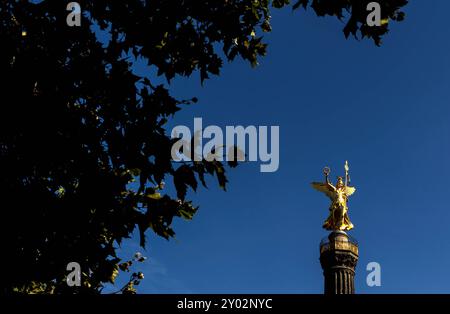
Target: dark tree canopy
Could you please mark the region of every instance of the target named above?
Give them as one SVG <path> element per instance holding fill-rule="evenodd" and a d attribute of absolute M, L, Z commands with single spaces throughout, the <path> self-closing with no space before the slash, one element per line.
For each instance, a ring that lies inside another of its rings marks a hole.
<path fill-rule="evenodd" d="M 177 76 L 188 77 L 197 71 L 202 81 L 219 74 L 224 61 L 241 57 L 254 65 L 266 51 L 263 34 L 271 31 L 270 10 L 284 7 L 311 8 L 320 16 L 334 16 L 345 21 L 344 34 L 372 38 L 377 46 L 390 24 L 368 28 L 366 22 L 368 0 L 303 0 L 291 3 L 287 0 L 130 0 L 126 1 L 96 0 L 80 0 L 83 15 L 81 27 L 68 27 L 66 23 L 66 2 L 61 0 L 33 1 L 0 1 L 0 68 L 2 105 L 0 111 L 0 181 L 2 258 L 0 267 L 3 271 L 0 288 L 3 293 L 20 292 L 100 292 L 105 282 L 113 282 L 120 269 L 126 269 L 116 255 L 116 247 L 138 227 L 141 237 L 141 245 L 145 246 L 145 232 L 150 230 L 167 239 L 174 236 L 171 226 L 174 217 L 191 219 L 197 209 L 185 197 L 188 189 L 197 190 L 198 181 L 205 186 L 205 175 L 215 175 L 222 189 L 226 187 L 225 165 L 219 162 L 200 161 L 181 164 L 172 162 L 170 152 L 173 141 L 165 129 L 166 122 L 183 106 L 195 102 L 196 98 L 180 100 L 169 95 L 170 80 Z M 162 85 L 153 84 L 151 77 L 139 77 L 132 70 L 134 57 L 143 57 L 169 83 Z M 403 19 L 402 9 L 407 0 L 380 1 L 383 19 L 398 21 Z M 71 289 L 65 284 L 66 265 L 73 260 L 81 264 L 83 286 Z M 164 180 L 173 180 L 178 195 L 167 195 L 162 184 Z M 99 28 L 110 35 L 106 44 L 99 41 Z M 134 179 L 136 188 L 129 185 Z"/>

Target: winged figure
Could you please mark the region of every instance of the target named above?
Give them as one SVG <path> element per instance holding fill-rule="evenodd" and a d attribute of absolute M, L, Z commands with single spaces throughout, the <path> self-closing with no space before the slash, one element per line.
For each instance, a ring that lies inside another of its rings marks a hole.
<path fill-rule="evenodd" d="M 346 174 L 345 184 L 342 177 L 338 177 L 336 185 L 333 185 L 329 180 L 328 175 L 330 171 L 328 167 L 324 169 L 325 178 L 325 182 L 313 182 L 312 187 L 328 196 L 331 200 L 331 204 L 329 208 L 330 212 L 328 217 L 322 226 L 327 230 L 339 230 L 343 231 L 352 229 L 354 227 L 348 216 L 348 197 L 352 195 L 356 191 L 355 187 L 348 186 L 349 177 L 348 172 L 348 165 L 347 161 L 345 166 Z"/>

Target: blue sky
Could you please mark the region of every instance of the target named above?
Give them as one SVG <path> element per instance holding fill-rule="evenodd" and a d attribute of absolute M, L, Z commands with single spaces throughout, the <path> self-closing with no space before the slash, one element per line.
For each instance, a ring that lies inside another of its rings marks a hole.
<path fill-rule="evenodd" d="M 260 173 L 258 163 L 247 163 L 229 171 L 229 190 L 223 193 L 211 179 L 208 188 L 189 195 L 201 208 L 191 222 L 177 220 L 175 224 L 176 238 L 168 242 L 149 233 L 147 251 L 138 248 L 137 237 L 124 243 L 121 253 L 125 258 L 139 250 L 150 259 L 138 268 L 145 273 L 146 278 L 139 288 L 139 293 L 323 293 L 323 278 L 319 260 L 319 241 L 328 234 L 321 227 L 328 214 L 328 199 L 310 187 L 310 181 L 322 180 L 322 168 L 327 165 L 332 168 L 332 178 L 343 173 L 344 160 L 349 160 L 352 182 L 358 189 L 349 202 L 349 215 L 356 228 L 348 233 L 359 240 L 360 254 L 355 283 L 357 293 L 450 293 L 450 211 L 448 200 L 450 194 L 448 161 L 450 156 L 449 126 L 450 116 L 450 28 L 447 23 L 450 6 L 448 1 L 412 1 L 406 8 L 407 17 L 404 22 L 393 24 L 380 49 L 370 41 L 346 40 L 342 33 L 343 24 L 332 18 L 318 18 L 311 12 L 273 11 L 273 32 L 266 37 L 269 44 L 268 54 L 256 69 L 241 61 L 224 65 L 221 76 L 208 80 L 202 88 L 197 77 L 175 81 L 170 88 L 181 98 L 199 97 L 199 103 L 185 108 L 176 117 L 175 123 L 193 127 L 193 117 L 203 117 L 203 125 L 280 125 L 280 167 L 276 173 Z M 373 261 L 381 264 L 381 287 L 367 287 L 366 282 L 366 265 Z"/>

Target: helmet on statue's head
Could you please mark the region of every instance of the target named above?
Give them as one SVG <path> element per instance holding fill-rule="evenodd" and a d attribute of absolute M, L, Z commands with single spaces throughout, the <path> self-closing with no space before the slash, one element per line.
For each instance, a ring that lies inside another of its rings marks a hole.
<path fill-rule="evenodd" d="M 343 177 L 339 176 L 337 179 L 337 182 L 336 187 L 340 187 L 344 186 Z"/>

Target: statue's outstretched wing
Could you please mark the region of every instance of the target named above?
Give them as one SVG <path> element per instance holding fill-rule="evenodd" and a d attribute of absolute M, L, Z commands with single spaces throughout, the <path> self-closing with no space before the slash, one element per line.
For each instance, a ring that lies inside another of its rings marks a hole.
<path fill-rule="evenodd" d="M 345 192 L 347 196 L 351 196 L 356 190 L 356 189 L 357 188 L 348 186 L 344 189 L 346 189 Z"/>
<path fill-rule="evenodd" d="M 335 198 L 334 197 L 334 187 L 329 184 L 325 183 L 316 182 L 312 182 L 311 184 L 313 188 L 325 194 L 331 199 Z"/>

